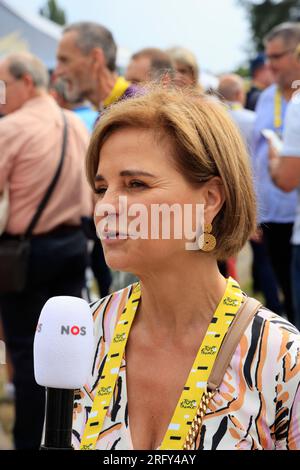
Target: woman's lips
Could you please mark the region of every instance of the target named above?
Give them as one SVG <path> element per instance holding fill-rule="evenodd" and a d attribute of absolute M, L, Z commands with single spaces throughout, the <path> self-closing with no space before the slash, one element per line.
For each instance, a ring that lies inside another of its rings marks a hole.
<path fill-rule="evenodd" d="M 101 240 L 107 241 L 108 240 L 125 240 L 129 238 L 129 235 L 124 233 L 114 232 L 103 232 L 101 236 Z"/>

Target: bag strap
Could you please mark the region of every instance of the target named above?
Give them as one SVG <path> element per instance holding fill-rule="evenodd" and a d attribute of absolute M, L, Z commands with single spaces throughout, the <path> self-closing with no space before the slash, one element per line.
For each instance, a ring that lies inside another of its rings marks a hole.
<path fill-rule="evenodd" d="M 62 116 L 64 125 L 63 135 L 63 139 L 61 155 L 58 167 L 45 195 L 39 205 L 37 210 L 30 223 L 26 231 L 24 236 L 21 238 L 30 238 L 33 232 L 34 228 L 35 228 L 51 197 L 59 179 L 62 169 L 65 157 L 67 140 L 68 132 L 68 125 L 66 117 L 64 112 L 62 112 Z"/>
<path fill-rule="evenodd" d="M 196 442 L 199 435 L 206 412 L 210 402 L 222 382 L 227 368 L 244 332 L 262 304 L 253 298 L 247 297 L 247 298 L 238 311 L 225 337 L 216 359 L 208 381 L 206 393 L 203 395 L 195 417 L 191 425 L 183 447 L 184 450 L 195 450 Z"/>
<path fill-rule="evenodd" d="M 220 349 L 208 381 L 208 390 L 215 391 L 221 384 L 227 368 L 237 347 L 244 332 L 259 309 L 262 305 L 260 302 L 253 298 L 247 297 L 233 321 Z"/>

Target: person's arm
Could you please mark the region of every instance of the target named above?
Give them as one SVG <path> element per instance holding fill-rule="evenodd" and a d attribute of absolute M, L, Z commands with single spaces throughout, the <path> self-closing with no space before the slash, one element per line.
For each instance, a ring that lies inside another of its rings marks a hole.
<path fill-rule="evenodd" d="M 285 124 L 285 129 L 283 137 L 284 146 L 280 156 L 270 144 L 269 158 L 270 174 L 275 184 L 284 191 L 289 192 L 300 186 L 300 104 L 297 100 L 290 103 L 287 113 Z"/>
<path fill-rule="evenodd" d="M 282 190 L 286 192 L 292 191 L 300 186 L 300 148 L 299 151 L 299 158 L 295 158 L 295 156 L 283 156 L 281 157 L 277 154 L 275 149 L 270 145 L 269 158 L 269 164 L 270 172 L 273 182 Z M 300 133 L 300 127 L 299 130 Z"/>

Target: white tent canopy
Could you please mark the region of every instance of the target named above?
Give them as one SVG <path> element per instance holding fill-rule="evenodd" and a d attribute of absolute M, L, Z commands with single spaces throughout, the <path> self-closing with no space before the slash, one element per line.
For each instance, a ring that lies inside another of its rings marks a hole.
<path fill-rule="evenodd" d="M 57 45 L 62 33 L 62 28 L 53 22 L 44 18 L 37 14 L 26 13 L 11 6 L 7 0 L 0 0 L 0 58 L 10 53 L 26 51 L 30 51 L 41 59 L 49 69 L 55 67 L 55 61 Z"/>

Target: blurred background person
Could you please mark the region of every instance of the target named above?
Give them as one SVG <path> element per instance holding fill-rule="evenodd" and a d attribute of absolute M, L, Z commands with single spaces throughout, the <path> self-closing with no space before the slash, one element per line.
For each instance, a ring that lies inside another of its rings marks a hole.
<path fill-rule="evenodd" d="M 16 418 L 14 428 L 15 449 L 38 449 L 41 441 L 45 404 L 45 391 L 35 383 L 33 368 L 33 341 L 38 319 L 42 308 L 49 297 L 60 295 L 80 296 L 85 285 L 85 272 L 87 264 L 87 242 L 81 227 L 81 218 L 92 213 L 91 194 L 86 181 L 84 170 L 84 159 L 89 139 L 88 132 L 75 114 L 64 110 L 68 135 L 64 161 L 60 177 L 48 203 L 33 232 L 31 239 L 31 250 L 25 288 L 19 293 L 0 295 L 0 308 L 7 348 L 12 358 L 14 373 Z M 6 103 L 0 105 L 0 111 L 6 116 L 0 120 L 0 193 L 8 183 L 9 191 L 9 215 L 3 238 L 10 240 L 19 239 L 26 231 L 53 178 L 61 159 L 64 128 L 62 112 L 48 92 L 48 72 L 42 63 L 33 55 L 25 53 L 9 56 L 0 62 L 0 79 L 6 83 L 7 94 Z"/>
<path fill-rule="evenodd" d="M 253 131 L 255 119 L 255 113 L 245 109 L 246 95 L 244 81 L 238 74 L 228 74 L 220 77 L 219 85 L 217 90 L 220 96 L 222 97 L 229 109 L 229 113 L 237 125 L 243 137 L 249 152 L 251 153 L 253 142 Z"/>
<path fill-rule="evenodd" d="M 218 87 L 216 91 L 219 98 L 226 103 L 228 111 L 241 133 L 249 152 L 252 144 L 253 128 L 255 117 L 254 113 L 251 112 L 244 109 L 245 100 L 244 81 L 238 74 L 229 74 L 219 77 Z M 231 275 L 236 278 L 237 277 L 236 268 L 236 259 L 233 258 L 225 262 L 219 262 L 220 269 L 223 275 Z"/>
<path fill-rule="evenodd" d="M 298 200 L 296 220 L 293 228 L 292 243 L 292 285 L 295 314 L 294 321 L 298 329 L 300 329 L 300 100 L 299 91 L 297 91 L 289 103 L 285 123 L 285 127 L 283 135 L 283 147 L 279 155 L 271 143 L 270 156 L 270 172 L 274 183 L 282 190 L 288 192 L 298 189 Z M 298 46 L 296 53 L 297 59 L 300 60 L 300 46 Z"/>
<path fill-rule="evenodd" d="M 252 161 L 253 147 L 253 133 L 256 116 L 255 112 L 245 109 L 246 95 L 244 80 L 238 74 L 231 74 L 220 77 L 218 92 L 229 107 L 228 111 L 238 127 L 242 135 Z M 269 309 L 280 309 L 280 304 L 278 296 L 278 289 L 276 279 L 269 259 L 264 241 L 258 229 L 256 236 L 251 238 L 250 243 L 253 255 L 252 268 L 253 288 L 254 292 L 262 292 L 265 298 L 266 304 Z"/>
<path fill-rule="evenodd" d="M 163 50 L 156 48 L 145 48 L 132 55 L 125 74 L 125 78 L 132 83 L 139 85 L 154 81 L 158 81 L 167 84 L 172 81 L 174 74 L 174 70 L 173 63 L 168 54 Z"/>
<path fill-rule="evenodd" d="M 66 82 L 66 97 L 71 101 L 75 99 L 88 100 L 94 105 L 97 110 L 101 110 L 119 100 L 132 96 L 136 93 L 137 89 L 122 77 L 118 75 L 116 68 L 116 61 L 117 47 L 112 34 L 108 29 L 98 23 L 88 22 L 80 22 L 69 25 L 64 29 L 62 38 L 58 46 L 57 55 L 57 67 L 55 71 L 56 78 L 60 78 Z"/>
<path fill-rule="evenodd" d="M 117 47 L 112 34 L 107 28 L 97 23 L 89 22 L 78 22 L 65 27 L 57 52 L 57 66 L 55 73 L 57 78 L 63 80 L 66 85 L 65 96 L 69 101 L 80 100 L 89 100 L 100 113 L 105 108 L 122 99 L 128 98 L 137 93 L 138 88 L 117 74 L 116 65 L 116 59 Z M 91 254 L 91 267 L 102 296 L 106 296 L 109 292 L 112 280 L 111 272 L 105 261 L 101 244 L 96 233 L 92 218 L 85 220 L 85 231 L 94 244 Z"/>
<path fill-rule="evenodd" d="M 200 91 L 202 91 L 202 87 L 199 82 L 200 78 L 200 70 L 195 55 L 189 50 L 185 48 L 181 47 L 174 47 L 167 50 L 167 52 L 174 63 L 175 70 L 175 74 L 174 83 L 179 87 L 196 87 Z"/>
<path fill-rule="evenodd" d="M 269 153 L 268 142 L 262 133 L 266 129 L 272 129 L 280 138 L 284 130 L 286 109 L 294 91 L 292 83 L 300 77 L 300 64 L 295 55 L 295 50 L 300 41 L 300 23 L 283 23 L 272 29 L 265 38 L 265 52 L 275 79 L 275 84 L 266 89 L 260 96 L 256 109 L 257 116 L 254 131 L 254 149 L 253 153 L 254 171 L 259 208 L 259 221 L 262 228 L 272 265 L 283 296 L 283 306 L 282 313 L 286 314 L 289 320 L 293 323 L 293 305 L 291 289 L 291 246 L 290 242 L 296 213 L 297 195 L 296 190 L 288 194 L 274 185 L 269 172 Z"/>
<path fill-rule="evenodd" d="M 274 77 L 272 71 L 268 62 L 267 61 L 264 53 L 259 53 L 254 59 L 250 61 L 250 72 L 251 80 L 250 87 L 247 93 L 246 100 L 245 108 L 254 111 L 259 97 L 263 90 L 270 86 L 274 81 Z"/>
<path fill-rule="evenodd" d="M 49 93 L 56 101 L 61 108 L 70 110 L 74 112 L 81 120 L 85 125 L 90 134 L 92 133 L 98 116 L 98 112 L 92 108 L 88 101 L 79 99 L 72 101 L 68 100 L 66 90 L 66 82 L 60 79 L 56 79 L 55 78 L 51 81 Z"/>

